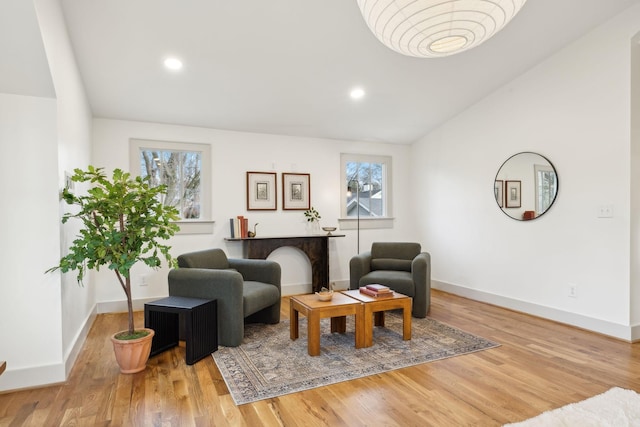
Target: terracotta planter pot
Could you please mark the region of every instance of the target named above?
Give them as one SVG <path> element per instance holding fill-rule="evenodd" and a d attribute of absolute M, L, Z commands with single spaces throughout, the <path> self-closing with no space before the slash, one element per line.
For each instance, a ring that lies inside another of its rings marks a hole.
<path fill-rule="evenodd" d="M 145 369 L 150 354 L 153 337 L 155 333 L 152 329 L 142 328 L 150 333 L 146 336 L 132 340 L 120 340 L 115 338 L 120 332 L 116 333 L 111 337 L 117 362 L 120 367 L 121 373 L 126 374 L 136 373 Z"/>

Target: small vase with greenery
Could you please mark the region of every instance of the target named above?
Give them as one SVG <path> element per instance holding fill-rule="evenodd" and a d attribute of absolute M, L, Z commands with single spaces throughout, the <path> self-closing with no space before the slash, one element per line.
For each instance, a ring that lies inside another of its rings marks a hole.
<path fill-rule="evenodd" d="M 305 217 L 308 222 L 318 222 L 318 224 L 321 217 L 318 211 L 312 206 L 312 207 L 304 212 Z"/>
<path fill-rule="evenodd" d="M 161 199 L 168 189 L 163 185 L 152 187 L 148 178 L 134 177 L 119 169 L 115 169 L 111 179 L 107 178 L 102 169 L 89 165 L 87 170 L 75 169 L 71 180 L 75 182 L 88 182 L 91 186 L 86 195 L 76 195 L 68 189 L 63 190 L 62 197 L 65 202 L 78 208 L 62 216 L 62 224 L 75 217 L 83 222 L 83 227 L 69 249 L 68 254 L 61 258 L 58 265 L 46 271 L 49 272 L 58 270 L 62 272 L 77 271 L 77 282 L 82 285 L 87 269 L 99 270 L 103 265 L 114 272 L 122 289 L 126 296 L 128 312 L 128 330 L 116 339 L 135 339 L 141 335 L 135 330 L 134 323 L 131 287 L 131 268 L 138 262 L 142 262 L 148 266 L 155 269 L 161 266 L 163 257 L 172 268 L 176 266 L 176 262 L 169 253 L 170 247 L 159 242 L 173 236 L 180 228 L 173 222 L 179 219 L 177 209 L 172 206 L 164 205 Z"/>
<path fill-rule="evenodd" d="M 303 212 L 307 222 L 311 224 L 311 233 L 315 234 L 319 233 L 320 228 L 319 221 L 321 217 L 318 211 L 311 205 L 311 208 Z"/>

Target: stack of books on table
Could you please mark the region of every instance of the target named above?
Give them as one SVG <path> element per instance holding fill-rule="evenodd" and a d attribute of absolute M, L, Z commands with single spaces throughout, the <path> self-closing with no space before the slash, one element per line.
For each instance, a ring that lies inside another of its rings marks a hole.
<path fill-rule="evenodd" d="M 393 297 L 393 291 L 388 287 L 383 285 L 377 284 L 370 284 L 359 288 L 361 293 L 370 296 L 378 298 Z"/>

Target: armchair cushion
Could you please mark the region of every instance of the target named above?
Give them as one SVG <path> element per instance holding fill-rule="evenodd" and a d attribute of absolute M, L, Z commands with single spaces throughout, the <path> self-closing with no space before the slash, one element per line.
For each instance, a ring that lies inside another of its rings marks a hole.
<path fill-rule="evenodd" d="M 411 260 L 396 259 L 388 258 L 371 258 L 371 270 L 397 270 L 411 272 Z"/>
<path fill-rule="evenodd" d="M 276 286 L 265 286 L 264 283 L 252 281 L 244 281 L 243 286 L 243 305 L 244 313 L 252 314 L 257 312 L 272 305 L 275 300 L 279 300 L 281 296 L 279 290 Z"/>

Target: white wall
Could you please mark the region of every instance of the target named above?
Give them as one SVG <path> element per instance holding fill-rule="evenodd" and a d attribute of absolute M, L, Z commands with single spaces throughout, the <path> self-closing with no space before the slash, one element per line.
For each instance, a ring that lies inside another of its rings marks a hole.
<path fill-rule="evenodd" d="M 65 172 L 71 173 L 74 167 L 89 161 L 90 156 L 92 115 L 70 43 L 59 0 L 35 0 L 36 9 L 54 85 L 56 91 L 58 115 L 57 126 L 58 169 L 56 176 L 59 190 L 64 187 Z M 60 276 L 62 293 L 61 299 L 62 311 L 62 338 L 66 373 L 70 371 L 92 323 L 92 316 L 95 312 L 95 292 L 90 280 L 85 287 L 78 286 L 74 273 Z M 62 257 L 79 230 L 79 224 L 68 223 L 64 226 L 60 225 L 60 248 L 58 254 Z M 61 216 L 68 207 L 61 201 L 58 212 Z"/>
<path fill-rule="evenodd" d="M 631 202 L 631 233 L 630 237 L 631 259 L 631 290 L 630 295 L 631 325 L 640 325 L 640 262 L 633 262 L 640 258 L 640 32 L 634 36 L 630 47 L 631 61 L 631 97 L 630 101 L 631 111 L 631 184 L 630 192 Z M 634 339 L 640 339 L 640 332 L 636 332 Z"/>
<path fill-rule="evenodd" d="M 0 200 L 4 201 L 0 214 L 1 233 L 0 246 L 2 250 L 1 263 L 3 275 L 0 290 L 0 360 L 7 360 L 7 370 L 0 378 L 0 390 L 65 380 L 62 362 L 60 286 L 55 276 L 43 273 L 55 264 L 59 249 L 58 203 L 57 182 L 50 177 L 57 177 L 56 114 L 56 104 L 54 99 L 39 98 L 16 95 L 0 94 L 0 178 L 4 184 L 0 188 Z"/>
<path fill-rule="evenodd" d="M 80 289 L 72 275 L 45 274 L 46 270 L 55 265 L 77 231 L 77 227 L 60 227 L 60 217 L 65 206 L 59 199 L 59 192 L 64 182 L 64 171 L 89 161 L 91 115 L 74 59 L 58 0 L 35 0 L 34 5 L 57 99 L 45 99 L 0 95 L 0 139 L 2 143 L 2 178 L 5 183 L 2 200 L 9 201 L 13 209 L 3 209 L 2 225 L 7 228 L 2 240 L 5 280 L 12 286 L 3 286 L 0 308 L 2 318 L 0 360 L 7 360 L 7 371 L 0 379 L 0 391 L 46 384 L 65 380 L 84 342 L 95 306 L 95 295 L 90 284 Z M 18 49 L 21 41 L 15 40 Z"/>
<path fill-rule="evenodd" d="M 248 216 L 250 225 L 258 223 L 257 233 L 264 236 L 307 234 L 306 224 L 302 211 L 281 211 L 281 172 L 311 173 L 311 203 L 322 215 L 321 226 L 338 225 L 340 205 L 340 152 L 390 155 L 393 159 L 393 196 L 395 224 L 393 229 L 373 230 L 361 230 L 361 251 L 367 250 L 373 240 L 416 240 L 411 218 L 412 189 L 409 184 L 409 147 L 404 145 L 343 141 L 236 132 L 182 126 L 101 119 L 95 119 L 93 125 L 93 164 L 109 171 L 117 167 L 129 170 L 129 139 L 134 138 L 212 144 L 212 180 L 213 218 L 216 222 L 213 234 L 175 236 L 170 242 L 173 255 L 195 250 L 216 247 L 223 248 L 229 257 L 242 257 L 242 243 L 223 241 L 229 234 L 228 218 L 239 215 Z M 246 211 L 246 171 L 277 171 L 278 199 L 278 210 L 264 212 Z M 280 248 L 268 257 L 282 264 L 283 293 L 310 291 L 311 269 L 305 255 L 292 248 Z M 348 261 L 356 252 L 356 230 L 344 230 L 345 237 L 330 239 L 330 280 L 346 284 L 349 276 Z M 132 274 L 134 282 L 134 298 L 140 300 L 167 295 L 167 267 L 151 272 L 138 265 Z M 110 273 L 100 273 L 97 299 L 105 311 L 124 306 L 106 304 L 112 301 L 122 301 L 125 297 Z M 140 274 L 149 274 L 149 286 L 140 286 Z"/>
<path fill-rule="evenodd" d="M 424 185 L 426 197 L 418 200 L 420 235 L 432 254 L 435 286 L 472 297 L 574 324 L 630 340 L 630 266 L 638 262 L 630 257 L 630 40 L 640 27 L 640 7 L 633 7 L 580 39 L 420 140 L 412 149 L 413 181 Z M 521 222 L 510 219 L 498 209 L 493 197 L 493 179 L 504 159 L 520 151 L 534 151 L 546 156 L 558 170 L 559 190 L 557 200 L 548 213 L 535 221 Z M 597 207 L 606 204 L 614 205 L 614 218 L 597 218 Z M 577 285 L 577 298 L 568 297 L 569 284 Z"/>

